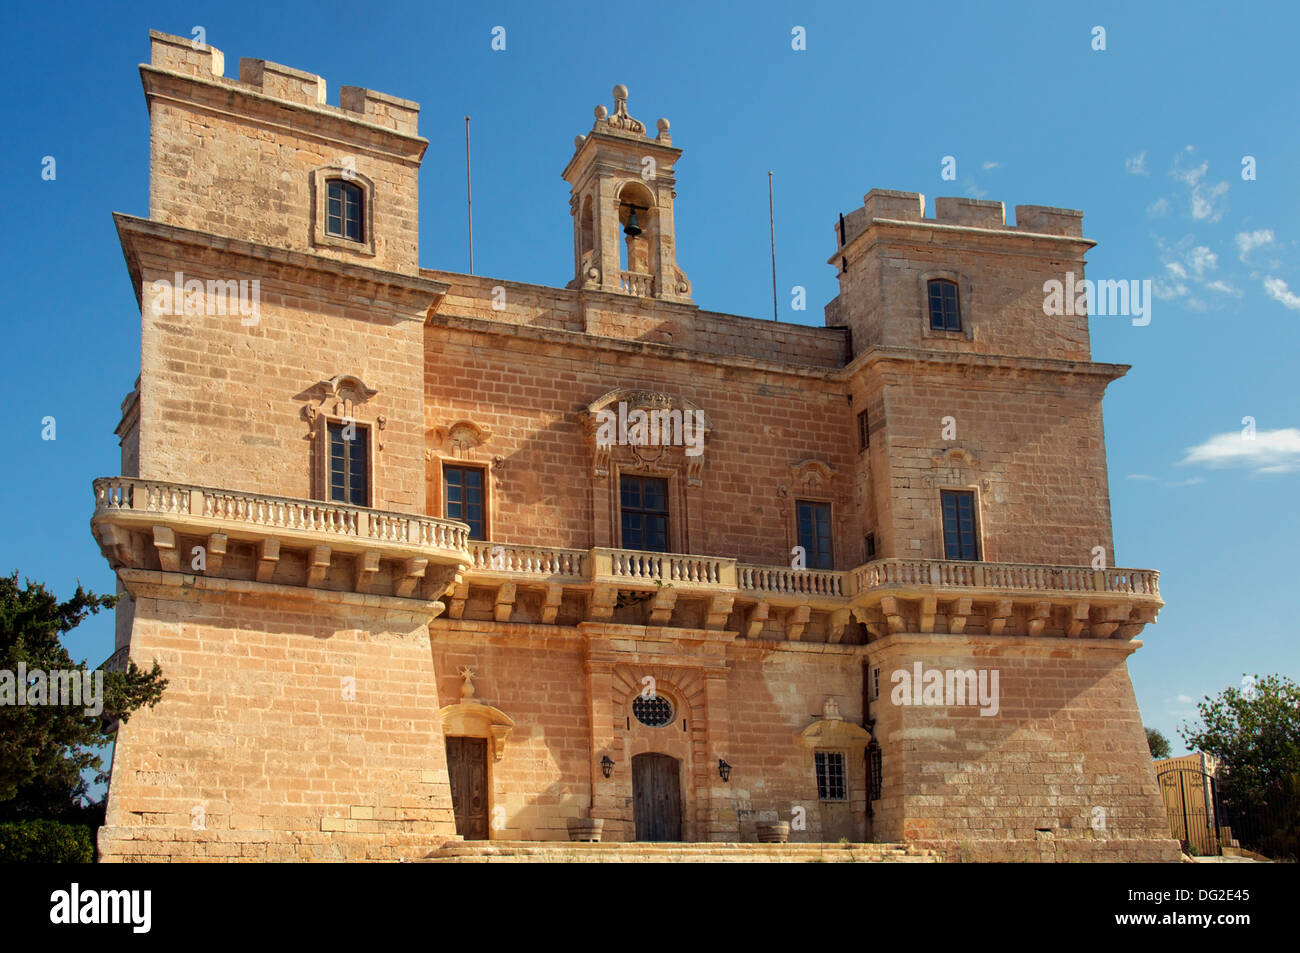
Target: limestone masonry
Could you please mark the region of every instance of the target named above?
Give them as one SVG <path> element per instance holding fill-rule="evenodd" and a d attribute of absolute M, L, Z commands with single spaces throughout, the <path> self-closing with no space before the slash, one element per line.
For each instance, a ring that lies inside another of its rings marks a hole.
<path fill-rule="evenodd" d="M 1044 316 L 1043 283 L 1085 270 L 1081 212 L 1020 205 L 1008 226 L 1001 203 L 874 189 L 826 235 L 841 287 L 820 329 L 701 311 L 673 240 L 677 149 L 666 119 L 646 128 L 618 86 L 563 167 L 574 225 L 573 280 L 556 288 L 419 267 L 417 103 L 346 85 L 331 106 L 322 77 L 253 59 L 228 78 L 220 51 L 153 32 L 151 62 L 140 67 L 150 120 L 150 216 L 115 216 L 124 256 L 142 308 L 141 375 L 122 407 L 122 474 L 95 481 L 94 535 L 120 580 L 116 664 L 161 662 L 170 684 L 161 703 L 120 725 L 100 849 L 105 860 L 412 860 L 465 841 L 637 841 L 752 842 L 785 834 L 795 843 L 878 842 L 968 859 L 1173 860 L 1179 853 L 1168 832 L 1125 659 L 1162 605 L 1154 570 L 1115 568 L 1102 416 L 1104 390 L 1128 368 L 1091 361 L 1087 316 Z"/>

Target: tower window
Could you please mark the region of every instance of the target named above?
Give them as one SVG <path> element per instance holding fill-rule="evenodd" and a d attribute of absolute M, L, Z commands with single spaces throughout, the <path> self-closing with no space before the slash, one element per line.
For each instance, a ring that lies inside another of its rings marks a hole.
<path fill-rule="evenodd" d="M 859 449 L 860 453 L 869 447 L 869 418 L 868 411 L 864 410 L 858 413 L 857 418 Z"/>
<path fill-rule="evenodd" d="M 328 189 L 326 217 L 326 234 L 360 243 L 364 241 L 363 227 L 364 193 L 360 186 L 340 179 L 331 179 L 328 183 Z"/>
<path fill-rule="evenodd" d="M 944 559 L 978 561 L 979 557 L 975 518 L 974 493 L 969 491 L 946 491 L 941 491 L 941 499 L 944 545 Z"/>
<path fill-rule="evenodd" d="M 627 475 L 623 475 L 620 479 L 622 546 L 627 549 L 654 552 L 666 552 L 668 548 L 668 485 L 665 479 Z"/>
<path fill-rule="evenodd" d="M 445 517 L 469 524 L 471 539 L 486 540 L 486 509 L 484 469 L 477 467 L 453 466 L 444 466 L 444 485 Z"/>
<path fill-rule="evenodd" d="M 873 531 L 864 535 L 864 544 L 865 560 L 869 562 L 876 558 L 876 539 Z"/>
<path fill-rule="evenodd" d="M 947 331 L 962 331 L 958 286 L 955 282 L 944 279 L 932 279 L 928 283 L 930 328 L 934 330 Z"/>
<path fill-rule="evenodd" d="M 833 569 L 832 559 L 831 518 L 829 503 L 798 500 L 796 506 L 799 544 L 805 551 L 808 569 Z"/>
<path fill-rule="evenodd" d="M 328 497 L 330 501 L 359 506 L 368 506 L 368 428 L 351 422 L 328 422 L 329 453 L 328 470 Z"/>

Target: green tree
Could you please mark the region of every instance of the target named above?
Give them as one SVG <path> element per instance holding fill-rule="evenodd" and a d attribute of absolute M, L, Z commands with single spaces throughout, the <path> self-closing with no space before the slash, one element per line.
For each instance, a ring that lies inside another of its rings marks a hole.
<path fill-rule="evenodd" d="M 1190 751 L 1206 751 L 1215 757 L 1236 786 L 1261 791 L 1300 771 L 1300 686 L 1280 674 L 1261 677 L 1243 675 L 1243 688 L 1229 687 L 1214 698 L 1207 696 L 1197 705 L 1200 725 L 1180 727 L 1179 732 Z"/>
<path fill-rule="evenodd" d="M 96 770 L 96 784 L 106 779 L 98 749 L 112 741 L 118 720 L 125 722 L 139 707 L 156 705 L 167 683 L 156 660 L 148 673 L 131 663 L 125 672 L 104 673 L 102 713 L 88 714 L 85 706 L 48 704 L 38 705 L 0 704 L 0 818 L 40 817 L 69 820 L 92 820 L 103 806 L 86 806 L 87 785 L 82 772 Z M 61 602 L 41 584 L 26 580 L 20 589 L 17 572 L 0 579 L 0 670 L 7 673 L 12 686 L 20 663 L 28 670 L 91 673 L 84 662 L 75 664 L 59 639 L 90 615 L 116 605 L 117 596 L 99 596 L 79 586 L 70 600 Z"/>
<path fill-rule="evenodd" d="M 1300 686 L 1282 675 L 1243 676 L 1243 688 L 1231 687 L 1198 703 L 1199 725 L 1178 729 L 1188 747 L 1212 754 L 1218 762 L 1218 789 L 1221 825 L 1231 828 L 1242 845 L 1277 859 L 1295 859 L 1300 853 Z"/>
<path fill-rule="evenodd" d="M 1161 759 L 1170 757 L 1171 749 L 1169 741 L 1158 729 L 1145 728 L 1150 755 L 1154 759 Z"/>

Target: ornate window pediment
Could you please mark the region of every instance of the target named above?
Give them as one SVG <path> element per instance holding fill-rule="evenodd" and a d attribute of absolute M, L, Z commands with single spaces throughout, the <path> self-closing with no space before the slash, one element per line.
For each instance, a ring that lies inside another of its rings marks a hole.
<path fill-rule="evenodd" d="M 491 431 L 468 420 L 461 420 L 447 426 L 434 428 L 434 439 L 441 444 L 446 455 L 460 459 L 466 459 L 470 452 L 484 444 L 491 436 Z"/>
<path fill-rule="evenodd" d="M 612 461 L 636 467 L 683 468 L 690 486 L 701 486 L 707 442 L 711 429 L 703 411 L 691 401 L 662 392 L 632 389 L 617 389 L 606 394 L 588 406 L 582 419 L 592 450 L 595 476 L 608 477 Z"/>
<path fill-rule="evenodd" d="M 799 734 L 800 741 L 811 748 L 844 749 L 851 749 L 865 748 L 872 740 L 872 734 L 864 728 L 844 720 L 839 710 L 838 704 L 833 697 L 828 697 L 823 707 L 823 717 L 804 728 Z"/>
<path fill-rule="evenodd" d="M 343 374 L 318 383 L 307 392 L 315 403 L 308 403 L 304 412 L 310 427 L 309 437 L 314 440 L 321 429 L 318 423 L 322 417 L 356 421 L 362 419 L 360 407 L 378 394 L 378 389 L 367 386 L 358 376 Z M 377 415 L 372 418 L 376 428 L 376 449 L 383 450 L 382 433 L 386 426 L 387 418 L 383 415 Z"/>

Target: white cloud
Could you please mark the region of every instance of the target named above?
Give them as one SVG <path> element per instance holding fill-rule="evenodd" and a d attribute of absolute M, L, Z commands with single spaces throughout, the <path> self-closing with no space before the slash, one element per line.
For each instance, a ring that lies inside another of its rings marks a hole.
<path fill-rule="evenodd" d="M 1146 212 L 1147 216 L 1151 218 L 1161 217 L 1167 214 L 1169 209 L 1169 201 L 1165 198 L 1161 198 L 1148 206 Z"/>
<path fill-rule="evenodd" d="M 1198 185 L 1193 190 L 1192 197 L 1192 214 L 1194 219 L 1217 222 L 1222 218 L 1223 212 L 1222 207 L 1215 208 L 1218 199 L 1227 193 L 1229 187 L 1226 182 L 1220 182 L 1215 185 L 1204 189 Z"/>
<path fill-rule="evenodd" d="M 1206 271 L 1213 271 L 1217 266 L 1217 255 L 1206 246 L 1196 246 L 1191 251 L 1188 257 L 1188 262 L 1195 272 L 1198 278 L 1202 277 Z"/>
<path fill-rule="evenodd" d="M 1224 180 L 1210 186 L 1207 179 L 1209 165 L 1208 160 L 1203 160 L 1199 165 L 1189 168 L 1181 166 L 1181 156 L 1176 159 L 1170 174 L 1174 179 L 1187 187 L 1190 193 L 1190 208 L 1193 219 L 1200 221 L 1218 222 L 1222 217 L 1224 210 L 1220 201 L 1228 192 L 1229 184 Z M 1183 152 L 1189 155 L 1195 150 L 1189 145 Z"/>
<path fill-rule="evenodd" d="M 1205 287 L 1209 290 L 1211 290 L 1234 297 L 1240 297 L 1243 293 L 1228 282 L 1220 279 L 1206 284 Z"/>
<path fill-rule="evenodd" d="M 1243 431 L 1232 431 L 1213 436 L 1199 445 L 1188 448 L 1181 464 L 1199 464 L 1211 467 L 1241 466 L 1253 469 L 1258 473 L 1286 473 L 1300 467 L 1300 428 L 1283 428 L 1269 431 L 1259 429 L 1252 437 Z"/>
<path fill-rule="evenodd" d="M 1156 477 L 1146 474 L 1136 473 L 1138 474 L 1130 474 L 1126 476 L 1126 479 L 1132 480 L 1149 481 L 1157 481 Z"/>
<path fill-rule="evenodd" d="M 1176 701 L 1183 704 L 1195 704 L 1195 699 L 1185 694 L 1180 693 L 1176 697 Z"/>
<path fill-rule="evenodd" d="M 1137 156 L 1129 158 L 1125 162 L 1126 171 L 1130 174 L 1142 175 L 1146 176 L 1149 175 L 1145 165 L 1146 152 L 1144 151 Z"/>
<path fill-rule="evenodd" d="M 1202 162 L 1201 165 L 1193 169 L 1180 169 L 1176 160 L 1175 167 L 1171 174 L 1175 179 L 1191 187 L 1195 187 L 1207 173 L 1209 164 L 1208 160 Z"/>
<path fill-rule="evenodd" d="M 1263 283 L 1267 294 L 1287 308 L 1293 310 L 1300 310 L 1300 296 L 1291 291 L 1284 280 L 1269 276 L 1264 279 Z"/>
<path fill-rule="evenodd" d="M 1253 250 L 1264 245 L 1271 244 L 1274 240 L 1274 233 L 1270 230 L 1265 229 L 1251 232 L 1242 232 L 1237 234 L 1235 239 L 1240 258 L 1244 261 L 1245 257 Z"/>
<path fill-rule="evenodd" d="M 1000 167 L 1000 163 L 996 161 L 987 161 L 983 163 L 983 170 L 988 171 L 994 170 Z"/>

